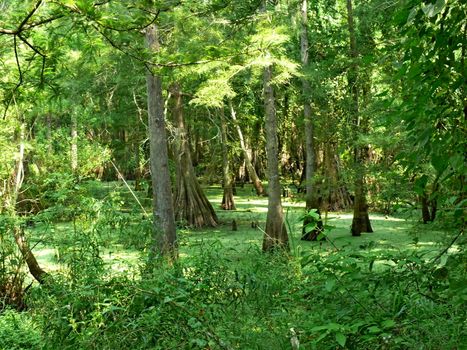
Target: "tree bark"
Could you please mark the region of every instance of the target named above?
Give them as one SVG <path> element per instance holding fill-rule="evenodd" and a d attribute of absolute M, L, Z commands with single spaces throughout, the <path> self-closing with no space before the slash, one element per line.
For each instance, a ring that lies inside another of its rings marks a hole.
<path fill-rule="evenodd" d="M 288 236 L 283 216 L 283 210 L 281 202 L 281 191 L 279 177 L 278 148 L 277 129 L 277 121 L 275 107 L 275 98 L 273 88 L 271 84 L 272 76 L 272 67 L 269 65 L 264 68 L 263 75 L 263 90 L 265 110 L 266 146 L 267 156 L 268 190 L 268 209 L 266 223 L 266 227 L 263 240 L 262 251 L 271 251 L 279 248 L 289 250 Z"/>
<path fill-rule="evenodd" d="M 305 145 L 306 163 L 305 174 L 306 196 L 306 210 L 316 209 L 320 217 L 316 225 L 316 228 L 306 233 L 306 226 L 310 224 L 311 218 L 307 215 L 303 223 L 302 234 L 302 240 L 315 240 L 323 228 L 323 224 L 320 213 L 321 205 L 317 186 L 314 182 L 316 161 L 315 160 L 314 133 L 314 124 L 311 105 L 309 100 L 311 93 L 310 83 L 304 78 L 302 78 L 302 93 L 304 113 L 305 131 Z M 307 67 L 309 62 L 309 58 L 308 51 L 309 47 L 307 26 L 308 18 L 308 11 L 307 0 L 302 0 L 301 7 L 301 33 L 300 37 L 301 45 L 301 57 L 303 69 Z"/>
<path fill-rule="evenodd" d="M 362 232 L 373 232 L 369 218 L 368 207 L 366 199 L 365 174 L 365 166 L 368 151 L 366 147 L 362 147 L 357 143 L 354 147 L 355 195 L 353 219 L 351 230 L 352 236 L 360 236 Z M 350 48 L 350 54 L 352 61 L 348 74 L 348 81 L 350 89 L 352 103 L 351 112 L 354 122 L 354 142 L 358 142 L 359 137 L 361 133 L 366 131 L 361 119 L 359 111 L 359 95 L 358 72 L 358 65 L 356 61 L 358 56 L 355 29 L 353 15 L 352 0 L 347 0 L 347 14 Z"/>
<path fill-rule="evenodd" d="M 220 115 L 221 123 L 222 152 L 223 156 L 223 190 L 222 209 L 227 210 L 236 210 L 233 193 L 232 178 L 230 170 L 230 162 L 227 143 L 227 124 L 225 119 L 224 110 L 222 106 Z"/>
<path fill-rule="evenodd" d="M 71 118 L 71 169 L 73 174 L 76 174 L 78 169 L 78 143 L 77 145 L 78 136 L 77 127 L 78 127 L 76 111 L 72 111 Z"/>
<path fill-rule="evenodd" d="M 48 275 L 40 266 L 30 248 L 27 240 L 24 234 L 24 230 L 22 227 L 16 226 L 14 228 L 14 237 L 17 245 L 26 263 L 31 274 L 40 284 L 44 284 Z"/>
<path fill-rule="evenodd" d="M 171 182 L 169 169 L 164 107 L 162 93 L 162 85 L 160 77 L 147 69 L 146 75 L 148 102 L 148 121 L 149 131 L 151 175 L 153 196 L 153 245 L 151 251 L 151 256 L 167 256 L 174 259 L 178 254 L 177 250 L 178 246 L 174 216 L 173 201 L 171 189 Z M 159 42 L 156 24 L 147 28 L 145 33 L 147 46 L 154 53 L 159 52 Z"/>
<path fill-rule="evenodd" d="M 244 156 L 245 164 L 248 174 L 252 182 L 258 196 L 266 196 L 267 194 L 262 185 L 262 183 L 258 176 L 254 166 L 253 167 L 252 161 L 245 143 L 243 133 L 239 124 L 236 117 L 236 114 L 231 101 L 229 101 L 230 110 L 231 114 L 231 117 L 234 122 L 239 138 L 242 151 Z"/>
<path fill-rule="evenodd" d="M 205 195 L 196 177 L 195 171 L 193 166 L 187 133 L 184 120 L 182 94 L 178 85 L 173 84 L 171 91 L 174 101 L 173 116 L 176 129 L 175 152 L 176 174 L 176 180 L 177 184 L 175 194 L 175 216 L 176 220 L 193 227 L 203 227 L 207 226 L 214 227 L 218 225 L 218 220 L 215 211 Z"/>

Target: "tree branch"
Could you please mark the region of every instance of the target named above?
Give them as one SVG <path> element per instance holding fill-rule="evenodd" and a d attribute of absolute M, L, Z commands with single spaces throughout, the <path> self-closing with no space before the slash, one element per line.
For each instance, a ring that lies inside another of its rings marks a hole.
<path fill-rule="evenodd" d="M 24 30 L 28 30 L 35 27 L 52 22 L 56 20 L 64 17 L 64 15 L 63 14 L 59 14 L 54 16 L 40 20 L 37 22 L 32 23 L 26 26 L 25 26 Z"/>
<path fill-rule="evenodd" d="M 119 32 L 125 32 L 139 30 L 143 30 L 145 29 L 154 23 L 158 18 L 161 11 L 160 9 L 154 14 L 152 15 L 154 16 L 148 23 L 141 25 L 143 26 L 136 26 L 125 28 L 118 28 L 103 24 L 103 23 L 96 21 L 97 24 L 103 28 Z"/>
<path fill-rule="evenodd" d="M 22 41 L 36 53 L 40 56 L 42 57 L 41 79 L 41 84 L 43 83 L 44 79 L 44 75 L 45 65 L 46 55 L 42 53 L 35 47 L 26 40 L 21 34 L 22 33 L 18 33 L 18 35 L 17 35 L 21 40 Z"/>
<path fill-rule="evenodd" d="M 17 35 L 14 35 L 14 49 L 15 59 L 19 76 L 19 80 L 15 87 L 14 88 L 11 93 L 11 95 L 6 104 L 4 113 L 3 118 L 3 120 L 5 120 L 8 109 L 14 97 L 14 95 L 18 88 L 22 85 L 23 81 L 23 75 L 20 63 L 18 54 L 17 39 Z"/>
<path fill-rule="evenodd" d="M 38 0 L 33 8 L 23 20 L 18 27 L 15 34 L 17 34 L 21 32 L 28 21 L 34 14 L 42 3 L 43 0 Z"/>
<path fill-rule="evenodd" d="M 17 34 L 16 30 L 12 30 L 8 29 L 0 28 L 0 34 L 4 34 L 13 35 Z"/>
<path fill-rule="evenodd" d="M 104 37 L 107 42 L 113 47 L 124 54 L 143 63 L 144 64 L 146 69 L 150 70 L 149 62 L 128 51 L 127 51 L 122 48 L 117 44 L 106 34 L 96 25 L 93 25 L 93 28 L 103 37 Z"/>

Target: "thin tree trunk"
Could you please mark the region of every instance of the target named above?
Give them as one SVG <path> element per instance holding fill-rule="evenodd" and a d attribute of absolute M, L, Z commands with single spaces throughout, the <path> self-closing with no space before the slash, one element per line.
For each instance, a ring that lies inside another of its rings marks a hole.
<path fill-rule="evenodd" d="M 235 205 L 233 193 L 232 178 L 230 170 L 230 161 L 228 152 L 227 137 L 227 124 L 225 120 L 224 110 L 222 106 L 220 115 L 221 123 L 222 150 L 223 158 L 223 190 L 222 209 L 227 210 L 236 210 Z"/>
<path fill-rule="evenodd" d="M 302 88 L 305 128 L 305 141 L 306 167 L 305 171 L 306 197 L 306 210 L 316 209 L 319 215 L 319 219 L 316 224 L 316 228 L 308 232 L 305 227 L 311 223 L 311 217 L 306 216 L 303 224 L 302 235 L 302 240 L 315 240 L 322 230 L 323 226 L 320 213 L 320 203 L 318 189 L 314 182 L 315 172 L 315 162 L 314 131 L 314 125 L 311 105 L 309 101 L 311 92 L 310 83 L 304 78 L 302 78 Z M 303 68 L 307 67 L 309 62 L 308 51 L 309 46 L 307 26 L 308 18 L 308 11 L 307 0 L 302 0 L 301 9 L 301 57 Z"/>
<path fill-rule="evenodd" d="M 362 232 L 373 232 L 369 218 L 368 207 L 366 199 L 365 172 L 365 165 L 367 158 L 367 149 L 357 144 L 354 147 L 354 151 L 355 191 L 354 210 L 351 230 L 352 236 L 360 236 Z M 358 54 L 356 43 L 356 38 L 353 15 L 352 0 L 347 0 L 347 13 L 350 47 L 350 54 L 352 61 L 348 76 L 348 82 L 351 90 L 352 102 L 351 112 L 354 120 L 354 142 L 358 142 L 359 136 L 363 130 L 362 122 L 359 111 L 358 66 L 356 61 Z"/>
<path fill-rule="evenodd" d="M 46 137 L 48 145 L 47 147 L 49 152 L 52 153 L 53 151 L 52 140 L 51 130 L 52 132 L 52 116 L 50 112 L 46 114 L 46 121 L 45 125 L 46 129 Z"/>
<path fill-rule="evenodd" d="M 268 208 L 265 233 L 263 240 L 263 251 L 270 251 L 279 248 L 289 250 L 288 236 L 283 216 L 283 210 L 281 202 L 281 191 L 279 177 L 278 148 L 277 129 L 277 120 L 276 116 L 274 91 L 271 84 L 272 76 L 272 66 L 266 66 L 263 72 L 263 89 L 265 109 L 266 148 L 267 154 L 268 192 Z"/>
<path fill-rule="evenodd" d="M 244 156 L 245 164 L 248 174 L 252 182 L 258 196 L 266 196 L 267 194 L 262 185 L 262 183 L 258 176 L 254 166 L 253 166 L 250 155 L 246 146 L 241 128 L 237 120 L 235 111 L 233 105 L 231 101 L 229 101 L 230 110 L 231 114 L 231 117 L 234 122 L 239 138 L 242 151 Z"/>
<path fill-rule="evenodd" d="M 151 174 L 153 197 L 153 243 L 151 256 L 165 255 L 176 259 L 178 245 L 175 225 L 172 192 L 169 168 L 164 108 L 162 93 L 162 85 L 160 77 L 147 69 L 146 77 L 148 101 L 148 120 L 149 130 Z M 159 52 L 159 42 L 156 24 L 147 28 L 145 33 L 147 46 L 153 52 Z"/>
<path fill-rule="evenodd" d="M 44 284 L 48 275 L 40 266 L 30 248 L 22 227 L 16 226 L 14 228 L 14 237 L 18 247 L 26 263 L 31 274 L 40 284 Z"/>
<path fill-rule="evenodd" d="M 174 84 L 172 88 L 172 95 L 175 101 L 173 112 L 174 122 L 176 129 L 177 137 L 175 143 L 175 156 L 177 185 L 176 187 L 174 207 L 175 207 L 176 219 L 190 226 L 197 227 L 209 226 L 213 227 L 217 226 L 218 220 L 215 211 L 205 195 L 196 177 L 192 161 L 188 138 L 184 121 L 182 95 L 178 85 Z"/>
<path fill-rule="evenodd" d="M 139 144 L 135 142 L 134 146 L 135 158 L 136 167 L 135 172 L 135 180 L 134 187 L 136 191 L 142 190 L 141 189 L 142 167 L 141 164 L 142 162 L 140 158 L 140 153 Z"/>
<path fill-rule="evenodd" d="M 78 143 L 77 145 L 78 138 L 77 127 L 78 127 L 76 111 L 73 111 L 71 117 L 71 170 L 75 175 L 78 169 Z"/>
<path fill-rule="evenodd" d="M 23 228 L 16 223 L 13 229 L 15 241 L 27 265 L 32 276 L 41 284 L 45 283 L 47 274 L 39 265 L 33 253 L 30 248 L 26 237 Z M 13 182 L 11 197 L 7 204 L 7 209 L 11 217 L 16 217 L 16 207 L 18 196 L 24 180 L 24 155 L 25 151 L 24 136 L 24 126 L 22 124 L 20 134 L 20 142 L 16 168 L 13 177 Z"/>

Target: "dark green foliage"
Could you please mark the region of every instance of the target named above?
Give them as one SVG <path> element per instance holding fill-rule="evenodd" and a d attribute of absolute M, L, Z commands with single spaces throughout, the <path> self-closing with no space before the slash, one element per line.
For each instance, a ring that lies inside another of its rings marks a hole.
<path fill-rule="evenodd" d="M 313 301 L 313 307 L 322 310 L 318 318 L 308 321 L 304 327 L 306 333 L 320 349 L 333 348 L 333 344 L 345 341 L 348 348 L 369 349 L 407 349 L 420 348 L 424 349 L 441 348 L 459 348 L 467 339 L 467 329 L 461 325 L 466 315 L 465 309 L 467 294 L 467 289 L 459 290 L 459 279 L 463 281 L 465 287 L 466 270 L 454 261 L 466 258 L 463 254 L 448 258 L 444 256 L 441 265 L 436 261 L 427 262 L 422 253 L 377 253 L 369 249 L 359 252 L 351 250 L 335 253 L 324 258 L 319 255 L 306 256 L 303 260 L 305 265 L 304 274 L 310 283 L 302 289 L 304 297 Z M 448 260 L 448 266 L 439 267 Z M 443 328 L 438 327 L 442 322 Z"/>
<path fill-rule="evenodd" d="M 26 313 L 19 313 L 7 309 L 0 313 L 0 349 L 5 350 L 21 350 L 42 349 L 43 341 L 39 330 L 36 325 Z"/>

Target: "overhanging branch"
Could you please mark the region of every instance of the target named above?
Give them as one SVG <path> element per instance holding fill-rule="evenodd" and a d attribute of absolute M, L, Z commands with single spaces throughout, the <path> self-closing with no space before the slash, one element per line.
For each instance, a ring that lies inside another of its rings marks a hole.
<path fill-rule="evenodd" d="M 19 59 L 18 50 L 17 35 L 14 35 L 13 39 L 14 43 L 14 50 L 15 60 L 17 67 L 17 68 L 19 75 L 19 80 L 17 84 L 15 86 L 11 93 L 11 95 L 6 104 L 4 113 L 3 118 L 4 120 L 6 117 L 6 115 L 10 105 L 13 100 L 14 96 L 15 93 L 22 84 L 23 82 L 23 75 L 20 62 Z"/>

